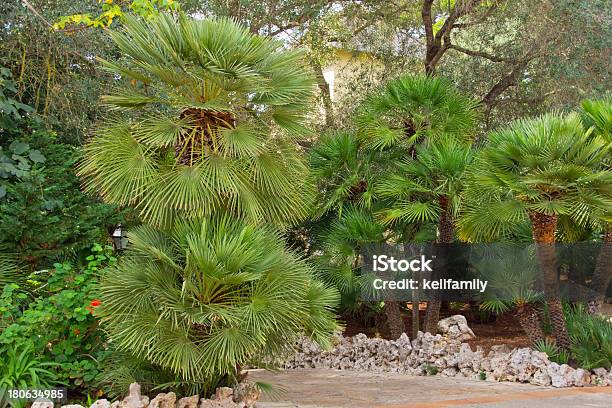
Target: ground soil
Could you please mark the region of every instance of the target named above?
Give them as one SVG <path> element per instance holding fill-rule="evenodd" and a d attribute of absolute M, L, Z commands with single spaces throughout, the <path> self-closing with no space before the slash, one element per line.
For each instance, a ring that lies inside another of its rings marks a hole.
<path fill-rule="evenodd" d="M 517 319 L 511 314 L 504 314 L 497 316 L 487 316 L 471 309 L 465 304 L 451 304 L 450 308 L 441 312 L 441 318 L 456 314 L 461 314 L 465 316 L 469 326 L 477 337 L 467 342 L 474 348 L 480 345 L 487 353 L 492 345 L 506 344 L 512 348 L 529 346 L 528 338 L 521 328 Z M 345 319 L 346 326 L 344 336 L 353 336 L 359 333 L 364 333 L 371 337 L 389 338 L 384 320 L 365 322 L 361 319 Z M 406 330 L 410 337 L 412 330 L 410 305 L 406 305 L 403 316 Z M 420 307 L 420 321 L 424 321 L 426 304 L 422 303 Z"/>

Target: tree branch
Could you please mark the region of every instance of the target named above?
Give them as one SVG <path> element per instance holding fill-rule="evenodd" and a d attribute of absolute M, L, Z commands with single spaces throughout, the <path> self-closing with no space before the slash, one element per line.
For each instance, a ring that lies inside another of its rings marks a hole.
<path fill-rule="evenodd" d="M 34 15 L 40 19 L 48 26 L 55 30 L 52 24 L 34 8 L 28 0 L 21 0 L 22 4 L 31 11 Z"/>
<path fill-rule="evenodd" d="M 513 58 L 501 57 L 481 51 L 470 50 L 462 47 L 455 44 L 450 44 L 447 49 L 452 49 L 470 56 L 476 57 L 480 57 L 494 62 L 517 63 L 519 59 Z"/>
<path fill-rule="evenodd" d="M 482 102 L 485 107 L 487 115 L 496 104 L 497 99 L 507 88 L 518 85 L 518 81 L 531 59 L 524 59 L 514 66 L 510 73 L 501 78 L 482 99 Z"/>
<path fill-rule="evenodd" d="M 455 24 L 458 19 L 468 14 L 476 8 L 483 0 L 458 0 L 439 31 L 434 36 L 433 29 L 432 8 L 433 0 L 423 0 L 422 18 L 425 29 L 426 37 L 426 45 L 425 70 L 428 75 L 434 74 L 436 66 L 442 57 L 451 45 L 451 35 L 452 31 L 456 26 Z"/>

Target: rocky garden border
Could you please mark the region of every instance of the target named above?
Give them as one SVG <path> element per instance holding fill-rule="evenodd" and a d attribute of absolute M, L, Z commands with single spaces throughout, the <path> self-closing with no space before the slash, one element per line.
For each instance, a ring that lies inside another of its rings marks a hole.
<path fill-rule="evenodd" d="M 612 370 L 608 371 L 604 368 L 589 370 L 551 362 L 546 354 L 527 347 L 511 349 L 505 345 L 493 346 L 487 354 L 479 345 L 474 351 L 469 344 L 461 342 L 474 336 L 463 316 L 457 315 L 440 321 L 438 328 L 444 333 L 433 335 L 429 333 L 418 332 L 417 337 L 411 340 L 405 333 L 396 340 L 387 340 L 380 338 L 368 338 L 364 333 L 350 337 L 336 336 L 334 348 L 328 351 L 323 350 L 316 344 L 306 338 L 300 341 L 297 352 L 285 365 L 286 369 L 318 368 L 403 373 L 413 375 L 438 375 L 450 377 L 459 376 L 478 380 L 520 382 L 543 386 L 563 387 L 578 386 L 612 386 Z"/>

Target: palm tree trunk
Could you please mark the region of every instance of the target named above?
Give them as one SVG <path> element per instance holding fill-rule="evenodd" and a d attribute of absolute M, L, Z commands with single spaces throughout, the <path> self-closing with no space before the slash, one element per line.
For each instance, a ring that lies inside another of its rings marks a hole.
<path fill-rule="evenodd" d="M 449 244 L 453 242 L 454 236 L 454 228 L 452 215 L 449 208 L 450 204 L 447 196 L 439 196 L 439 203 L 441 210 L 438 225 L 439 234 L 437 242 L 440 244 Z M 439 320 L 440 313 L 441 301 L 437 292 L 433 291 L 430 296 L 427 307 L 425 319 L 425 331 L 434 334 L 437 332 L 437 324 Z M 444 264 L 444 260 L 438 257 L 442 264 Z"/>
<path fill-rule="evenodd" d="M 390 300 L 385 300 L 384 305 L 383 311 L 384 311 L 390 336 L 395 340 L 401 336 L 401 334 L 405 332 L 405 327 L 403 319 L 401 315 L 401 310 L 398 301 L 389 299 Z M 390 271 L 385 272 L 387 273 L 383 273 L 386 279 L 391 279 Z M 356 261 L 355 268 L 360 258 L 356 258 L 355 263 Z"/>
<path fill-rule="evenodd" d="M 607 223 L 605 228 L 602 246 L 598 257 L 593 276 L 591 286 L 592 291 L 588 303 L 588 309 L 590 313 L 597 313 L 601 312 L 601 308 L 605 299 L 610 280 L 612 267 L 612 223 Z"/>
<path fill-rule="evenodd" d="M 563 349 L 569 349 L 570 345 L 570 340 L 568 334 L 559 291 L 558 276 L 556 266 L 555 241 L 555 234 L 558 217 L 555 215 L 549 215 L 537 212 L 533 212 L 529 214 L 531 220 L 533 237 L 536 244 L 536 250 L 540 266 L 543 276 L 545 296 L 549 311 L 549 316 L 552 324 L 557 346 Z"/>
<path fill-rule="evenodd" d="M 532 346 L 536 344 L 539 341 L 544 339 L 544 335 L 541 326 L 539 317 L 537 312 L 532 305 L 527 303 L 519 306 L 516 310 L 516 315 L 520 323 L 522 328 L 528 336 L 530 340 Z"/>
<path fill-rule="evenodd" d="M 390 335 L 393 340 L 398 339 L 405 331 L 405 327 L 401 313 L 401 310 L 398 301 L 385 301 L 384 308 L 387 319 L 387 323 L 389 330 Z"/>
<path fill-rule="evenodd" d="M 428 332 L 432 334 L 436 334 L 437 330 L 437 324 L 439 320 L 439 313 L 441 305 L 441 301 L 436 297 L 438 296 L 432 294 L 430 299 L 427 304 L 425 319 L 425 332 Z"/>
<path fill-rule="evenodd" d="M 411 301 L 412 309 L 412 338 L 416 338 L 420 329 L 420 297 L 418 288 L 412 291 L 412 303 Z M 413 272 L 413 278 L 418 282 L 420 282 L 420 272 Z"/>

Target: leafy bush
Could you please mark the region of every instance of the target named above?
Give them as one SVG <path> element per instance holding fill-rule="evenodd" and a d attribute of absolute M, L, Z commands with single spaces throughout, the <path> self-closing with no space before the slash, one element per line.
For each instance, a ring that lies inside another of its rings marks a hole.
<path fill-rule="evenodd" d="M 70 262 L 56 263 L 53 269 L 33 273 L 23 286 L 12 284 L 6 285 L 0 298 L 0 355 L 5 356 L 16 348 L 31 350 L 37 359 L 56 365 L 51 369 L 57 376 L 57 381 L 69 384 L 77 390 L 91 390 L 95 388 L 100 365 L 110 352 L 106 350 L 104 333 L 98 329 L 98 323 L 92 313 L 99 304 L 97 281 L 100 267 L 114 263 L 115 259 L 110 254 L 110 248 L 95 245 L 92 250 L 92 254 L 86 258 L 87 264 L 83 269 L 77 269 Z"/>
<path fill-rule="evenodd" d="M 567 364 L 569 360 L 569 353 L 565 350 L 559 348 L 554 342 L 549 339 L 541 339 L 534 344 L 535 350 L 546 353 L 550 360 L 559 364 Z"/>
<path fill-rule="evenodd" d="M 125 212 L 119 212 L 115 206 L 104 204 L 84 194 L 80 189 L 80 183 L 75 173 L 74 166 L 81 157 L 80 150 L 70 145 L 58 143 L 56 134 L 45 129 L 35 120 L 22 121 L 17 131 L 1 134 L 0 142 L 0 183 L 0 245 L 8 251 L 20 254 L 21 258 L 34 267 L 45 267 L 64 254 L 85 250 L 93 242 L 108 240 L 108 230 L 118 223 L 125 222 Z"/>
<path fill-rule="evenodd" d="M 7 68 L 3 66 L 0 66 L 0 131 L 3 129 L 14 129 L 25 114 L 32 112 L 33 108 L 13 98 L 14 95 L 17 91 L 16 85 L 12 77 L 11 71 Z"/>
<path fill-rule="evenodd" d="M 211 392 L 220 383 L 230 384 L 240 379 L 241 367 L 252 364 L 265 368 L 293 350 L 292 346 L 301 334 L 307 334 L 324 345 L 329 344 L 329 337 L 338 328 L 330 310 L 337 300 L 337 292 L 324 286 L 313 278 L 311 270 L 304 261 L 285 249 L 281 235 L 269 226 L 254 226 L 235 219 L 222 219 L 184 221 L 168 231 L 157 230 L 149 226 L 142 226 L 130 231 L 130 248 L 119 263 L 105 272 L 101 281 L 102 319 L 115 346 L 130 353 L 134 357 L 174 375 L 173 389 L 178 384 L 189 387 L 190 394 Z"/>
<path fill-rule="evenodd" d="M 604 316 L 588 313 L 584 305 L 579 304 L 574 306 L 566 306 L 565 311 L 567 326 L 571 341 L 571 352 L 573 357 L 577 362 L 580 367 L 591 369 L 601 367 L 608 369 L 612 366 L 612 324 Z"/>
<path fill-rule="evenodd" d="M 16 408 L 25 406 L 25 401 L 20 400 L 8 399 L 7 390 L 17 388 L 23 389 L 40 388 L 51 388 L 58 385 L 58 378 L 56 374 L 46 368 L 52 366 L 54 363 L 43 362 L 34 354 L 32 349 L 28 347 L 21 348 L 11 348 L 4 354 L 0 360 L 0 406 L 4 407 L 8 405 L 12 406 Z"/>

